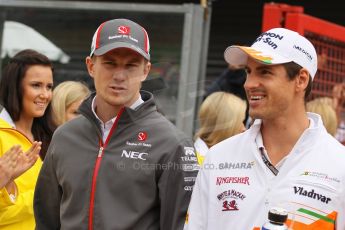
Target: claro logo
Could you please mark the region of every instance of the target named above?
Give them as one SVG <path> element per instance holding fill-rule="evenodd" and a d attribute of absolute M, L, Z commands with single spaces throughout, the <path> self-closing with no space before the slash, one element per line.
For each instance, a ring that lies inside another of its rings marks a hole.
<path fill-rule="evenodd" d="M 146 155 L 148 155 L 148 153 L 142 153 L 133 151 L 129 151 L 123 150 L 121 157 L 124 157 L 134 159 L 144 160 L 145 162 L 146 158 Z"/>

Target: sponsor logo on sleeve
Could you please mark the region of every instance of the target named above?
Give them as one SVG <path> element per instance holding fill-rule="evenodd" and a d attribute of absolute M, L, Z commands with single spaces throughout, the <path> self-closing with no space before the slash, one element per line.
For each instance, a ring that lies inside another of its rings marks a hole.
<path fill-rule="evenodd" d="M 184 161 L 198 162 L 197 161 L 197 159 L 196 154 L 193 147 L 184 147 L 184 156 L 181 156 L 181 160 Z"/>
<path fill-rule="evenodd" d="M 188 156 L 196 156 L 195 151 L 194 153 L 194 148 L 192 147 L 184 147 L 185 155 Z"/>
<path fill-rule="evenodd" d="M 181 166 L 183 171 L 188 171 L 186 172 L 190 171 L 188 172 L 193 171 L 198 171 L 200 168 L 200 166 L 196 163 L 192 164 L 182 164 Z"/>
<path fill-rule="evenodd" d="M 245 195 L 238 191 L 231 189 L 233 190 L 227 190 L 217 195 L 217 199 L 222 202 L 222 211 L 235 211 L 239 210 L 238 203 L 238 201 L 244 200 L 246 197 Z"/>
<path fill-rule="evenodd" d="M 193 186 L 186 186 L 188 185 L 184 186 L 184 190 L 187 191 L 192 191 L 193 190 Z"/>
<path fill-rule="evenodd" d="M 197 177 L 184 177 L 184 181 L 187 182 L 195 182 L 196 178 Z"/>

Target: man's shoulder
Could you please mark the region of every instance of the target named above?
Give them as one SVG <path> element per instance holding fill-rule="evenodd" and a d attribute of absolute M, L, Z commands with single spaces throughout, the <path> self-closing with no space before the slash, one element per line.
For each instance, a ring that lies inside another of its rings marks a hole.
<path fill-rule="evenodd" d="M 240 133 L 233 136 L 227 138 L 213 146 L 212 148 L 240 148 L 249 146 L 249 142 L 250 142 L 254 141 L 250 138 L 250 135 L 248 131 L 242 133 Z"/>
<path fill-rule="evenodd" d="M 210 148 L 208 155 L 212 156 L 212 159 L 218 161 L 216 160 L 232 159 L 232 160 L 240 158 L 246 158 L 250 156 L 251 155 L 245 155 L 251 150 L 251 146 L 254 144 L 252 140 L 247 132 L 245 132 L 233 136 L 226 139 L 218 143 Z"/>
<path fill-rule="evenodd" d="M 156 111 L 155 111 L 152 113 L 144 119 L 147 123 L 146 124 L 150 126 L 151 126 L 152 129 L 158 129 L 156 130 L 162 129 L 169 130 L 175 132 L 179 132 L 179 131 L 175 124 L 162 114 L 160 112 Z"/>
<path fill-rule="evenodd" d="M 186 138 L 185 134 L 175 126 L 175 124 L 162 114 L 156 110 L 150 108 L 150 111 L 145 113 L 138 117 L 138 119 L 134 119 L 134 122 L 131 121 L 131 130 L 135 129 L 137 130 L 139 129 L 147 133 L 147 135 L 155 140 L 171 142 L 175 141 L 177 142 L 182 139 Z M 120 125 L 124 125 L 123 121 Z M 127 124 L 128 126 L 128 119 Z"/>
<path fill-rule="evenodd" d="M 85 132 L 88 128 L 88 126 L 91 126 L 90 122 L 85 122 L 88 120 L 83 116 L 81 115 L 77 117 L 69 121 L 68 121 L 61 125 L 55 130 L 54 135 L 60 135 L 61 133 L 72 132 Z"/>
<path fill-rule="evenodd" d="M 340 152 L 343 156 L 345 160 L 345 146 L 332 136 L 327 133 L 325 133 L 320 139 L 317 143 L 318 143 L 318 146 L 322 146 L 329 151 L 330 154 L 337 154 L 337 156 Z"/>

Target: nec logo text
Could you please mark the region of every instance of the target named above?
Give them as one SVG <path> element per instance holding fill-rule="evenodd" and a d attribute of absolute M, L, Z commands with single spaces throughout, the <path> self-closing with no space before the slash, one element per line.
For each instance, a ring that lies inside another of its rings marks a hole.
<path fill-rule="evenodd" d="M 124 157 L 134 159 L 144 160 L 145 161 L 146 159 L 146 155 L 147 157 L 148 153 L 142 153 L 133 151 L 129 151 L 123 150 L 122 153 L 121 157 Z"/>

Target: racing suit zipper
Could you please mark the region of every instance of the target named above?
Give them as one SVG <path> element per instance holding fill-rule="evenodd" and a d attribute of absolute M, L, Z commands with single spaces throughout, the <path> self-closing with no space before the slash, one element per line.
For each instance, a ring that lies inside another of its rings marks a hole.
<path fill-rule="evenodd" d="M 89 230 L 93 230 L 94 207 L 96 187 L 97 177 L 101 163 L 102 158 L 104 154 L 104 151 L 117 125 L 119 119 L 125 108 L 121 108 L 118 114 L 105 142 L 104 144 L 101 136 L 99 139 L 99 149 L 93 173 L 92 179 L 90 200 L 89 211 L 89 219 L 88 223 L 89 227 L 88 228 Z"/>
<path fill-rule="evenodd" d="M 104 147 L 103 148 L 103 144 L 100 140 L 100 146 L 96 162 L 92 180 L 92 184 L 90 200 L 89 215 L 89 230 L 92 230 L 93 228 L 93 219 L 94 203 L 94 199 L 96 187 L 96 181 L 100 165 L 103 153 Z"/>

